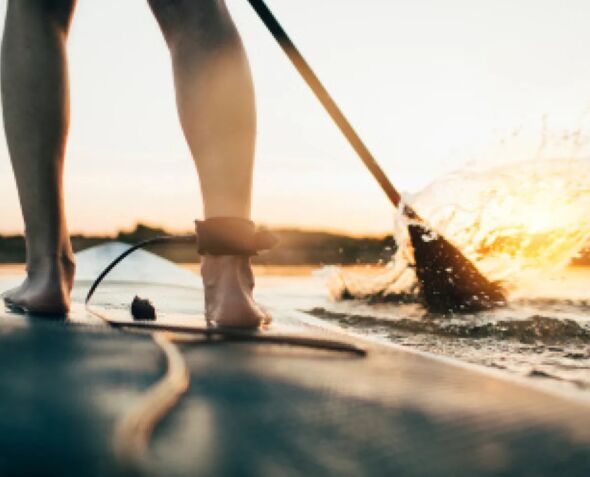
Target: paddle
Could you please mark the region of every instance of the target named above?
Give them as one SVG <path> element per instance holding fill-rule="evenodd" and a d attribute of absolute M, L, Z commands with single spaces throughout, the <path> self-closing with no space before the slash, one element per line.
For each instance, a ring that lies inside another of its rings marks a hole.
<path fill-rule="evenodd" d="M 486 279 L 473 264 L 454 246 L 441 235 L 437 233 L 409 206 L 403 204 L 402 211 L 410 220 L 409 227 L 410 236 L 414 250 L 416 273 L 421 286 L 425 302 L 429 310 L 437 312 L 465 312 L 486 309 L 505 304 L 505 297 L 499 285 Z M 250 4 L 338 127 L 396 208 L 400 207 L 401 197 L 366 146 L 351 125 L 263 0 L 248 0 Z"/>

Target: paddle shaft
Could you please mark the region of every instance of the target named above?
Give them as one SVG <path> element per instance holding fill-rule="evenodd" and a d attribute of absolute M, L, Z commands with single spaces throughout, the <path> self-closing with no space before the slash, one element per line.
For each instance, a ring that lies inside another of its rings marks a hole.
<path fill-rule="evenodd" d="M 400 205 L 401 197 L 369 150 L 309 65 L 263 0 L 248 0 L 251 5 L 312 91 L 376 180 L 392 203 L 396 208 Z M 410 217 L 417 218 L 415 212 L 409 206 L 404 206 L 404 213 Z"/>

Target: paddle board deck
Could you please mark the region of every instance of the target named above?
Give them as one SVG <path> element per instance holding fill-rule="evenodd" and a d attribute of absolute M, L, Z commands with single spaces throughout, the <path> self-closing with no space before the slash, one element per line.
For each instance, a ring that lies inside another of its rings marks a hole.
<path fill-rule="evenodd" d="M 176 342 L 191 382 L 177 404 L 167 412 L 149 440 L 149 464 L 141 469 L 152 475 L 172 476 L 217 475 L 314 475 L 507 476 L 590 475 L 590 405 L 550 394 L 499 375 L 340 333 L 295 310 L 272 310 L 276 323 L 268 332 L 279 336 L 297 334 L 343 342 L 367 351 L 366 356 L 272 343 L 207 340 L 190 330 L 202 326 L 200 290 L 192 287 L 121 282 L 104 284 L 93 305 L 124 324 L 132 323 L 128 311 L 131 298 L 140 291 L 153 300 L 160 315 L 156 324 L 186 327 L 166 336 Z M 122 466 L 117 457 L 115 430 L 122 417 L 129 414 L 165 372 L 164 354 L 151 337 L 150 330 L 114 329 L 76 304 L 69 322 L 57 322 L 0 312 L 0 460 L 0 475 L 125 475 L 137 470 Z M 74 297 L 82 297 L 89 284 L 77 283 Z"/>

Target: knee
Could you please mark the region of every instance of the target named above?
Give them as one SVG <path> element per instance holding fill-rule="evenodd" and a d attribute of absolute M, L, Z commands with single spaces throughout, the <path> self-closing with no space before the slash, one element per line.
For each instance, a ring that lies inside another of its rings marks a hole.
<path fill-rule="evenodd" d="M 76 2 L 76 0 L 8 0 L 8 6 L 6 20 L 8 24 L 10 22 L 23 23 L 20 27 L 24 28 L 31 27 L 33 21 L 47 21 L 64 32 L 68 32 Z"/>
<path fill-rule="evenodd" d="M 168 45 L 171 49 L 180 47 L 191 42 L 191 47 L 200 49 L 222 45 L 232 41 L 236 36 L 235 28 L 223 0 L 147 0 L 159 24 Z"/>

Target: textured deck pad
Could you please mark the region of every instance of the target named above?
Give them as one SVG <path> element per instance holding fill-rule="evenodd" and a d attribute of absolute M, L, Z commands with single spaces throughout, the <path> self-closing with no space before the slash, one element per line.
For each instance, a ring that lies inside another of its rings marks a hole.
<path fill-rule="evenodd" d="M 509 475 L 550 475 L 587 476 L 590 469 L 589 408 L 492 377 L 404 352 L 373 349 L 368 358 L 264 345 L 245 344 L 189 345 L 182 346 L 191 370 L 191 386 L 187 396 L 157 430 L 152 445 L 155 475 L 413 475 L 436 476 Z M 119 475 L 110 446 L 114 422 L 161 373 L 160 355 L 149 339 L 95 328 L 34 321 L 24 326 L 11 319 L 1 320 L 0 357 L 4 365 L 0 367 L 0 475 Z"/>
<path fill-rule="evenodd" d="M 157 348 L 149 338 L 122 334 L 100 327 L 83 327 L 5 315 L 0 317 L 0 475 L 4 477 L 13 476 L 122 476 L 114 459 L 112 449 L 113 423 L 162 372 L 161 357 Z"/>
<path fill-rule="evenodd" d="M 185 352 L 193 375 L 189 394 L 156 434 L 154 451 L 162 464 L 169 459 L 187 462 L 172 475 L 373 475 L 472 476 L 476 475 L 587 476 L 590 469 L 590 429 L 587 408 L 494 378 L 407 353 L 374 350 L 367 359 L 303 351 L 233 345 L 211 348 L 186 347 Z"/>

